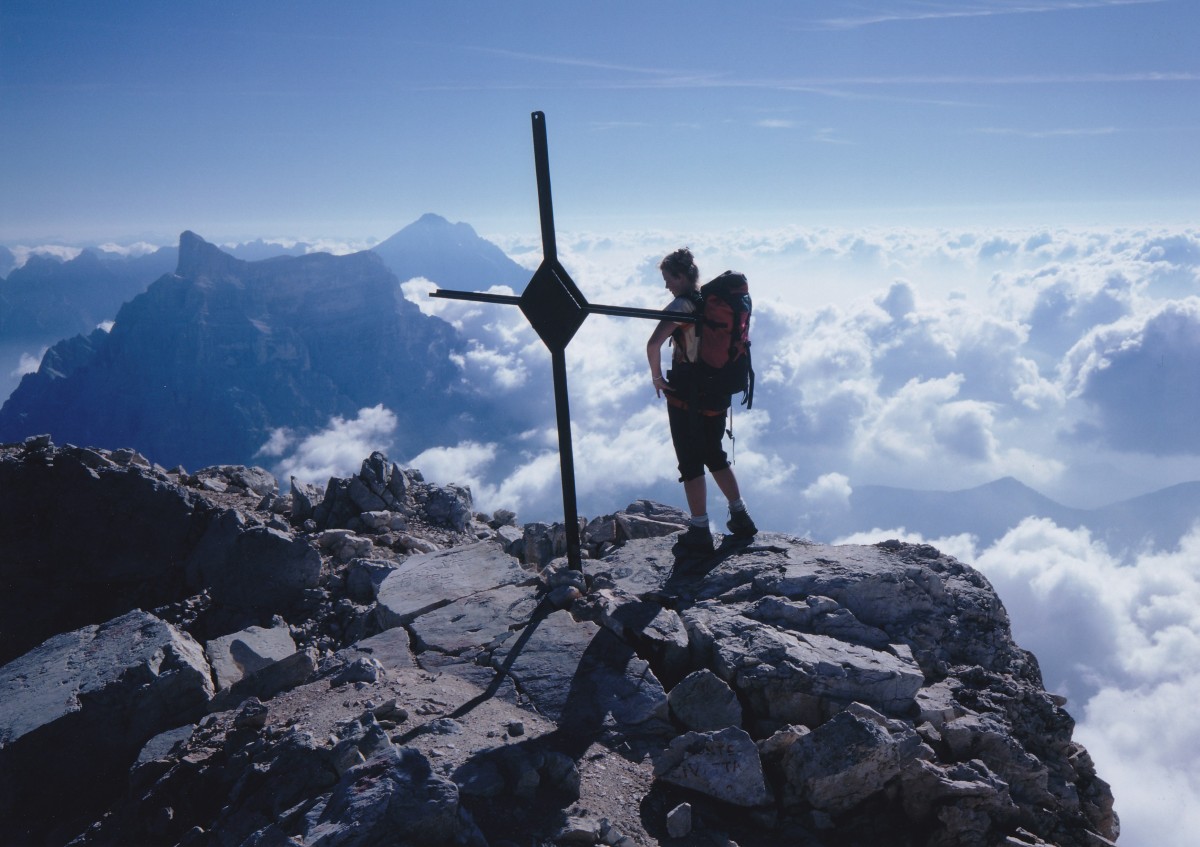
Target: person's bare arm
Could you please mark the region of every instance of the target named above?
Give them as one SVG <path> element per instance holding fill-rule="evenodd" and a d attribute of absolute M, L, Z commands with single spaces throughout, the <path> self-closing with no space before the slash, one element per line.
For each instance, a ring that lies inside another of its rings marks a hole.
<path fill-rule="evenodd" d="M 661 397 L 666 384 L 665 380 L 662 375 L 661 350 L 663 345 L 680 324 L 668 319 L 660 322 L 652 334 L 647 344 L 647 356 L 653 383 L 657 396 Z"/>

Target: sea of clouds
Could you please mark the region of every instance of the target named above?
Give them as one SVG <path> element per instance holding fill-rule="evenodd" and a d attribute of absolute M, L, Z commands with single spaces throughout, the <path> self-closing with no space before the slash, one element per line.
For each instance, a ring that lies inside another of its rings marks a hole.
<path fill-rule="evenodd" d="M 754 298 L 753 348 L 758 379 L 755 408 L 735 412 L 736 470 L 759 526 L 822 538 L 821 518 L 848 506 L 855 485 L 884 484 L 917 489 L 959 490 L 1010 475 L 1067 505 L 1089 509 L 1200 477 L 1200 229 L 1148 228 L 1082 230 L 786 229 L 768 233 L 559 235 L 559 258 L 590 302 L 660 308 L 668 301 L 656 263 L 677 246 L 690 245 L 706 278 L 732 267 L 749 274 Z M 1200 529 L 1170 548 L 1110 552 L 1084 529 L 1067 530 L 1034 515 L 985 548 L 969 535 L 923 540 L 901 527 L 868 528 L 849 540 L 870 543 L 889 537 L 926 541 L 978 567 L 992 580 L 1010 613 L 1017 641 L 1038 655 L 1048 688 L 1066 695 L 1082 741 L 1115 791 L 1126 844 L 1184 845 L 1200 822 L 1200 643 Z M 464 382 L 524 407 L 529 426 L 519 433 L 480 432 L 477 438 L 402 457 L 432 480 L 470 484 L 480 509 L 513 508 L 523 520 L 554 520 L 561 506 L 548 353 L 516 308 L 429 299 L 434 283 L 411 279 L 402 286 L 409 299 L 459 328 L 472 345 L 459 362 Z M 682 505 L 662 406 L 650 383 L 645 350 L 651 322 L 593 315 L 582 325 L 567 352 L 578 495 L 582 515 L 610 513 L 640 496 Z M 396 448 L 395 416 L 378 406 L 287 448 L 279 470 L 318 480 L 352 471 L 370 450 Z M 541 261 L 540 243 L 512 240 L 500 244 L 530 270 Z M 724 509 L 711 502 L 710 511 L 719 528 Z"/>

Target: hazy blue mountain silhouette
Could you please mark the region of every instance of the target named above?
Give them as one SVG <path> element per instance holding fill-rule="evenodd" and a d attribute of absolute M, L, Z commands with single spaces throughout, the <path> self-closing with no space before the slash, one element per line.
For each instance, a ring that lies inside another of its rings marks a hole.
<path fill-rule="evenodd" d="M 426 315 L 402 296 L 397 279 L 371 251 L 342 256 L 319 253 L 245 263 L 189 232 L 181 235 L 178 267 L 121 308 L 111 332 L 70 339 L 51 348 L 38 372 L 26 376 L 0 411 L 0 440 L 10 441 L 46 431 L 59 443 L 133 446 L 161 464 L 194 467 L 218 463 L 250 463 L 275 427 L 309 430 L 325 426 L 333 416 L 353 417 L 359 409 L 382 403 L 399 417 L 398 454 L 478 435 L 481 420 L 502 428 L 507 414 L 498 402 L 472 395 L 460 385 L 451 357 L 463 345 L 450 325 Z M 454 269 L 453 257 L 441 260 L 440 268 Z M 433 276 L 439 269 L 423 266 L 420 275 Z M 472 250 L 463 263 L 474 268 Z"/>
<path fill-rule="evenodd" d="M 7 276 L 16 266 L 16 257 L 9 248 L 0 244 L 0 283 L 3 283 L 3 277 Z"/>
<path fill-rule="evenodd" d="M 1173 547 L 1200 517 L 1200 482 L 1186 483 L 1096 509 L 1080 509 L 1064 506 L 1009 476 L 971 489 L 952 491 L 928 491 L 884 486 L 858 485 L 852 492 L 848 509 L 836 514 L 822 515 L 815 533 L 822 541 L 874 529 L 905 529 L 931 539 L 969 532 L 987 547 L 1029 516 L 1044 517 L 1065 528 L 1087 527 L 1096 539 L 1103 541 L 1113 550 L 1136 550 L 1145 547 Z"/>
<path fill-rule="evenodd" d="M 129 257 L 88 248 L 69 261 L 37 254 L 32 255 L 24 265 L 12 271 L 5 280 L 0 280 L 0 342 L 18 342 L 30 345 L 45 345 L 72 335 L 90 332 L 103 322 L 114 319 L 121 305 L 144 290 L 152 281 L 175 267 L 177 256 L 175 248 L 165 248 L 143 256 Z"/>
<path fill-rule="evenodd" d="M 444 287 L 453 289 L 484 290 L 493 285 L 509 285 L 519 292 L 523 290 L 533 274 L 509 258 L 499 247 L 479 237 L 468 223 L 451 223 L 441 216 L 429 213 L 372 248 L 399 279 L 405 281 L 414 277 L 424 277 Z"/>

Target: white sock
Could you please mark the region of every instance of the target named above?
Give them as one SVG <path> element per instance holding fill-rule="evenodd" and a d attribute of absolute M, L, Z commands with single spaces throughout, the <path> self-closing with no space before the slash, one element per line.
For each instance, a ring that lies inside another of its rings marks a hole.
<path fill-rule="evenodd" d="M 709 523 L 708 514 L 703 514 L 701 515 L 693 515 L 690 519 L 690 524 L 694 526 L 703 527 L 707 527 Z"/>
<path fill-rule="evenodd" d="M 731 501 L 730 500 L 729 507 L 731 513 L 738 512 L 745 512 L 747 509 L 743 498 L 738 498 L 737 500 Z"/>

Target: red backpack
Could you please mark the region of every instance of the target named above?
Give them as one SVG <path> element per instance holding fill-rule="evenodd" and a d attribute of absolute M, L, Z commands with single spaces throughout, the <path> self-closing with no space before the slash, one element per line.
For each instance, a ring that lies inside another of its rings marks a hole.
<path fill-rule="evenodd" d="M 752 408 L 754 385 L 754 374 L 751 363 L 749 328 L 752 306 L 746 275 L 732 271 L 726 271 L 700 288 L 698 310 L 704 318 L 697 326 L 699 349 L 696 371 L 696 386 L 701 396 L 714 397 L 742 394 L 742 405 Z"/>

